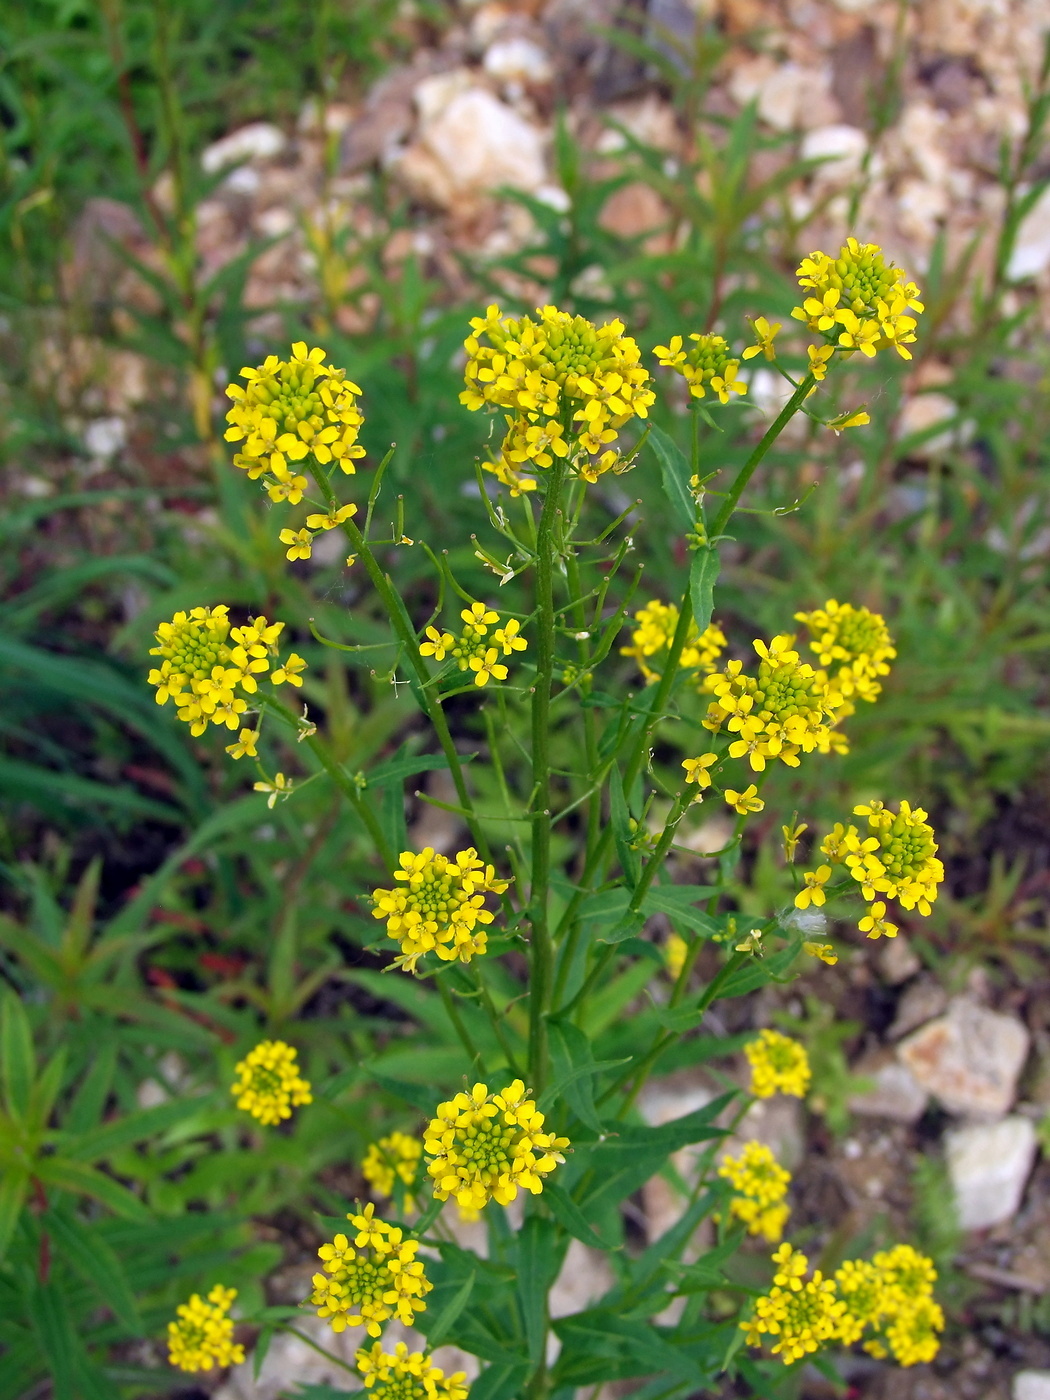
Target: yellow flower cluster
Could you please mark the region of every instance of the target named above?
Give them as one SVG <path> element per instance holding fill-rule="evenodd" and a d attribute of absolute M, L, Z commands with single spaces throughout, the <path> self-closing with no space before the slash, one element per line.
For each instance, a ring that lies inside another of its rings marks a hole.
<path fill-rule="evenodd" d="M 327 472 L 336 462 L 346 474 L 355 472 L 354 461 L 365 454 L 356 439 L 364 420 L 356 401 L 362 390 L 346 378 L 344 370 L 325 364 L 325 351 L 297 341 L 287 362 L 271 354 L 260 367 L 241 369 L 247 387 L 230 384 L 225 391 L 234 404 L 227 414 L 226 440 L 245 443 L 244 451 L 235 455 L 234 462 L 254 480 L 262 477 L 271 501 L 299 505 L 308 487 L 308 479 L 295 465 L 310 457 Z M 279 535 L 289 561 L 311 558 L 315 532 L 335 529 L 358 512 L 353 503 L 327 507 L 307 515 L 304 527 L 282 529 Z"/>
<path fill-rule="evenodd" d="M 899 927 L 886 919 L 887 905 L 879 896 L 896 900 L 906 910 L 929 915 L 944 876 L 944 866 L 936 855 L 938 847 L 925 811 L 902 800 L 896 812 L 875 800 L 854 807 L 854 815 L 867 817 L 869 834 L 864 837 L 856 826 L 838 823 L 819 846 L 828 863 L 804 877 L 807 885 L 796 895 L 795 904 L 802 908 L 824 902 L 823 884 L 829 879 L 834 865 L 843 865 L 872 907 L 858 926 L 869 938 L 894 937 Z"/>
<path fill-rule="evenodd" d="M 880 350 L 893 347 L 904 360 L 913 358 L 906 345 L 915 342 L 917 321 L 909 312 L 921 313 L 924 309 L 917 286 L 898 267 L 886 264 L 881 247 L 875 244 L 862 244 L 850 236 L 836 259 L 818 250 L 802 261 L 796 273 L 801 289 L 810 293 L 792 312 L 792 317 L 805 323 L 810 330 L 822 333 L 828 343 L 849 352 L 858 351 L 870 359 Z"/>
<path fill-rule="evenodd" d="M 772 1286 L 768 1293 L 756 1299 L 751 1317 L 739 1324 L 745 1331 L 748 1346 L 762 1346 L 764 1336 L 776 1338 L 770 1350 L 789 1366 L 838 1336 L 846 1305 L 837 1295 L 834 1281 L 823 1277 L 819 1270 L 807 1279 L 808 1259 L 785 1242 L 772 1256 L 776 1269 Z"/>
<path fill-rule="evenodd" d="M 750 1092 L 757 1098 L 768 1098 L 779 1092 L 800 1098 L 804 1097 L 809 1087 L 811 1072 L 807 1054 L 801 1044 L 774 1030 L 765 1027 L 758 1037 L 745 1045 L 744 1050 L 751 1067 Z"/>
<path fill-rule="evenodd" d="M 393 1353 L 384 1352 L 381 1342 L 375 1342 L 370 1349 L 359 1349 L 355 1355 L 356 1365 L 373 1400 L 466 1400 L 468 1389 L 465 1372 L 457 1372 L 446 1377 L 442 1369 L 433 1365 L 429 1352 L 409 1352 L 406 1342 L 398 1342 Z"/>
<path fill-rule="evenodd" d="M 730 1201 L 730 1213 L 747 1225 L 749 1235 L 760 1235 L 770 1243 L 778 1243 L 791 1210 L 785 1199 L 791 1180 L 790 1174 L 780 1166 L 769 1146 L 755 1141 L 745 1142 L 739 1158 L 725 1157 L 719 1169 L 719 1175 L 730 1182 L 736 1194 Z"/>
<path fill-rule="evenodd" d="M 631 418 L 645 418 L 655 397 L 637 345 L 618 320 L 600 326 L 549 305 L 537 309 L 536 319 L 503 317 L 497 304 L 488 306 L 485 317 L 474 318 L 465 345 L 468 358 L 461 401 L 471 411 L 486 407 L 507 409 L 507 429 L 497 462 L 487 466 L 516 494 L 535 487 L 530 477 L 552 465 L 555 458 L 567 458 L 583 478 L 593 482 L 604 472 L 625 466 L 618 452 L 607 447 Z"/>
<path fill-rule="evenodd" d="M 816 654 L 821 667 L 832 668 L 831 683 L 843 697 L 874 701 L 882 690 L 879 678 L 889 674 L 890 668 L 888 664 L 897 654 L 884 619 L 880 614 L 829 598 L 823 608 L 796 613 L 794 618 L 806 626 L 811 635 L 810 648 Z"/>
<path fill-rule="evenodd" d="M 407 1189 L 404 1198 L 405 1211 L 414 1211 L 416 1203 L 412 1192 L 415 1187 L 423 1149 L 422 1141 L 398 1130 L 368 1146 L 362 1166 L 362 1175 L 380 1196 L 394 1197 L 395 1180 L 400 1180 Z"/>
<path fill-rule="evenodd" d="M 865 1343 L 865 1350 L 877 1357 L 884 1357 L 888 1350 L 903 1367 L 931 1361 L 939 1350 L 939 1335 L 944 1327 L 944 1314 L 932 1295 L 937 1275 L 932 1261 L 909 1245 L 902 1244 L 875 1255 L 872 1263 L 877 1274 L 879 1287 L 877 1311 L 866 1319 L 877 1335 Z"/>
<path fill-rule="evenodd" d="M 768 645 L 757 639 L 753 646 L 759 658 L 757 676 L 745 675 L 741 661 L 731 660 L 723 670 L 708 677 L 702 688 L 715 695 L 703 724 L 715 733 L 724 727 L 739 736 L 729 746 L 730 757 L 747 757 L 754 772 L 764 770 L 767 760 L 778 759 L 793 767 L 800 765 L 799 754 L 844 747 L 840 736 L 831 729 L 843 698 L 829 683 L 826 676 L 801 660 L 798 653 L 790 648 L 795 638 L 787 634 L 774 637 Z"/>
<path fill-rule="evenodd" d="M 311 1084 L 299 1074 L 296 1049 L 284 1042 L 265 1040 L 258 1045 L 234 1068 L 239 1079 L 230 1087 L 238 1109 L 245 1111 L 264 1125 L 275 1125 L 291 1116 L 292 1108 L 312 1103 Z"/>
<path fill-rule="evenodd" d="M 373 892 L 373 917 L 387 922 L 387 935 L 401 945 L 401 953 L 394 963 L 408 972 L 413 972 L 420 957 L 433 950 L 444 961 L 469 961 L 475 955 L 485 954 L 487 946 L 486 927 L 495 917 L 485 906 L 486 893 L 503 894 L 510 882 L 496 878 L 494 867 L 481 862 L 474 847 L 457 853 L 453 860 L 427 846 L 421 853 L 401 852 L 400 869 L 393 874 L 399 884 L 392 889 L 377 888 Z"/>
<path fill-rule="evenodd" d="M 366 454 L 356 440 L 364 419 L 356 403 L 362 390 L 346 378 L 345 371 L 324 363 L 326 351 L 298 342 L 293 344 L 288 362 L 270 354 L 261 366 L 243 368 L 240 373 L 247 382 L 246 388 L 230 383 L 225 393 L 234 403 L 227 415 L 226 441 L 245 443 L 243 452 L 235 457 L 235 464 L 248 471 L 253 480 L 266 473 L 276 481 L 269 494 L 274 501 L 291 498 L 300 487 L 292 486 L 288 463 L 301 461 L 311 454 L 321 466 L 336 462 L 346 474 L 355 472 L 354 461 Z"/>
<path fill-rule="evenodd" d="M 168 1324 L 169 1362 L 185 1372 L 205 1371 L 214 1366 L 227 1366 L 243 1362 L 245 1353 L 242 1345 L 233 1341 L 233 1320 L 227 1315 L 238 1291 L 217 1285 L 210 1290 L 206 1303 L 198 1294 L 193 1294 L 188 1303 L 179 1305 L 176 1310 L 177 1320 Z"/>
<path fill-rule="evenodd" d="M 620 647 L 620 654 L 635 659 L 648 685 L 659 680 L 679 620 L 679 611 L 675 605 L 652 600 L 633 615 L 636 626 L 631 635 L 631 646 Z M 720 627 L 713 623 L 700 635 L 694 621 L 689 627 L 679 664 L 682 671 L 695 671 L 710 675 L 726 643 L 726 638 Z"/>
<path fill-rule="evenodd" d="M 258 689 L 257 677 L 269 671 L 284 623 L 269 623 L 265 617 L 251 618 L 245 626 L 231 628 L 226 604 L 176 612 L 171 622 L 162 622 L 155 632 L 156 645 L 148 654 L 162 658 L 160 665 L 149 672 L 148 683 L 156 687 L 156 702 L 162 706 L 172 699 L 179 719 L 189 724 L 195 738 L 205 732 L 209 723 L 236 729 L 249 704 L 244 695 L 254 695 Z M 302 684 L 299 673 L 307 663 L 294 653 L 268 676 L 272 684 Z M 253 753 L 258 731 L 243 731 L 235 758 L 246 752 Z"/>
<path fill-rule="evenodd" d="M 369 1335 L 378 1338 L 383 1323 L 395 1315 L 405 1326 L 412 1326 L 417 1313 L 426 1309 L 424 1297 L 434 1286 L 426 1279 L 423 1262 L 417 1259 L 418 1241 L 403 1239 L 403 1230 L 374 1217 L 374 1207 L 370 1202 L 361 1212 L 346 1215 L 355 1232 L 351 1243 L 346 1234 L 337 1234 L 333 1242 L 322 1245 L 318 1252 L 324 1272 L 313 1275 L 314 1290 L 310 1298 L 320 1318 L 328 1319 L 335 1333 L 364 1324 Z"/>
<path fill-rule="evenodd" d="M 846 1260 L 830 1280 L 817 1271 L 807 1279 L 808 1258 L 785 1243 L 772 1255 L 776 1270 L 770 1291 L 756 1300 L 751 1318 L 741 1322 L 749 1346 L 762 1346 L 764 1336 L 777 1339 L 770 1350 L 788 1365 L 832 1341 L 852 1346 L 871 1328 L 872 1333 L 863 1348 L 880 1359 L 890 1354 L 904 1367 L 932 1360 L 939 1350 L 939 1335 L 944 1326 L 943 1312 L 932 1296 L 936 1273 L 931 1261 L 906 1244 L 875 1255 L 873 1261 Z"/>
<path fill-rule="evenodd" d="M 684 349 L 682 336 L 674 335 L 667 346 L 655 346 L 654 351 L 661 366 L 673 370 L 685 379 L 691 396 L 700 399 L 705 398 L 708 387 L 714 392 L 723 404 L 728 403 L 731 393 L 742 395 L 747 392 L 747 383 L 736 379 L 739 368 L 739 357 L 734 357 L 726 340 L 718 334 L 692 333 L 688 338 L 694 343 L 688 350 Z"/>
<path fill-rule="evenodd" d="M 430 1175 L 434 1178 L 434 1196 L 443 1201 L 453 1196 L 462 1208 L 481 1210 L 493 1199 L 503 1206 L 516 1199 L 520 1187 L 538 1195 L 542 1190 L 544 1177 L 564 1161 L 563 1150 L 570 1145 L 568 1139 L 543 1131 L 544 1116 L 527 1095 L 523 1082 L 517 1079 L 501 1092 L 490 1095 L 486 1084 L 476 1083 L 470 1093 L 462 1092 L 439 1106 L 423 1137 Z"/>
<path fill-rule="evenodd" d="M 461 610 L 460 616 L 465 625 L 458 637 L 431 625 L 426 628 L 426 639 L 420 646 L 420 653 L 442 663 L 448 655 L 453 658 L 461 671 L 473 672 L 475 685 L 482 687 L 491 679 L 504 681 L 509 671 L 499 658 L 527 649 L 527 640 L 520 635 L 520 625 L 516 619 L 510 619 L 506 624 L 496 627 L 490 640 L 489 628 L 501 622 L 499 613 L 477 601 L 468 608 Z"/>

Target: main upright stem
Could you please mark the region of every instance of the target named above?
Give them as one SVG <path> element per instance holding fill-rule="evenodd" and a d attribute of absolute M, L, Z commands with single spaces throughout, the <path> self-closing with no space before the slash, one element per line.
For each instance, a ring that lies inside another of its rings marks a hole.
<path fill-rule="evenodd" d="M 548 895 L 550 876 L 551 803 L 549 732 L 550 701 L 555 657 L 554 578 L 555 560 L 554 528 L 566 472 L 566 459 L 556 457 L 549 471 L 546 494 L 537 533 L 536 593 L 537 611 L 537 670 L 532 702 L 532 866 L 530 896 L 531 954 L 529 997 L 529 1069 L 531 1090 L 540 1094 L 545 1084 L 548 1057 L 546 1016 L 550 1004 L 553 964 L 553 947 L 549 922 Z"/>

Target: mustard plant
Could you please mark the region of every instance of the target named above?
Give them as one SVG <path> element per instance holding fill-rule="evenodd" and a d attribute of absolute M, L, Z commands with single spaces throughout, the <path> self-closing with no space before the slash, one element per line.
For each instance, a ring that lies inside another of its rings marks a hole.
<path fill-rule="evenodd" d="M 346 568 L 363 574 L 390 627 L 385 678 L 417 711 L 456 796 L 444 805 L 470 839 L 458 849 L 398 848 L 363 772 L 341 757 L 311 696 L 313 664 L 283 644 L 283 619 L 232 618 L 226 602 L 198 600 L 158 625 L 151 684 L 196 736 L 216 725 L 240 732 L 229 759 L 255 766 L 253 786 L 292 820 L 304 786 L 328 782 L 370 844 L 378 882 L 359 896 L 381 926 L 371 943 L 392 986 L 433 984 L 466 1073 L 455 1091 L 421 1067 L 426 1120 L 374 1142 L 357 1167 L 379 1201 L 346 1201 L 345 1228 L 332 1218 L 306 1307 L 338 1332 L 361 1328 L 375 1343 L 354 1353 L 357 1371 L 375 1395 L 462 1395 L 464 1377 L 435 1367 L 430 1350 L 450 1340 L 479 1360 L 476 1394 L 490 1400 L 563 1396 L 613 1380 L 644 1376 L 661 1396 L 709 1393 L 726 1370 L 747 1376 L 857 1344 L 906 1367 L 934 1357 L 943 1325 L 932 1263 L 905 1242 L 824 1274 L 782 1235 L 790 1217 L 790 1177 L 768 1147 L 739 1135 L 749 1105 L 779 1093 L 804 1098 L 812 1075 L 803 1045 L 767 1027 L 745 1044 L 747 1071 L 725 1054 L 723 1090 L 704 1107 L 657 1127 L 645 1122 L 645 1086 L 671 1048 L 686 1043 L 715 1003 L 790 977 L 798 960 L 836 961 L 828 911 L 869 938 L 896 935 L 888 900 L 914 918 L 929 915 L 943 872 L 927 815 L 899 793 L 871 794 L 798 862 L 798 813 L 783 830 L 795 898 L 747 924 L 726 893 L 776 766 L 834 765 L 849 748 L 849 720 L 860 702 L 876 703 L 896 652 L 886 620 L 851 601 L 798 599 L 806 634 L 744 639 L 713 617 L 720 550 L 753 475 L 796 413 L 838 432 L 867 423 L 864 406 L 821 412 L 816 397 L 843 361 L 891 352 L 909 359 L 923 308 L 917 287 L 874 246 L 850 239 L 834 257 L 817 250 L 797 269 L 801 297 L 788 328 L 756 317 L 753 342 L 735 352 L 726 337 L 686 328 L 649 353 L 616 318 L 601 325 L 551 305 L 514 317 L 492 304 L 469 324 L 461 406 L 494 420 L 476 475 L 492 533 L 475 551 L 494 579 L 488 596 L 472 597 L 399 506 L 389 531 L 375 529 L 388 453 L 354 500 L 368 449 L 364 395 L 347 370 L 304 342 L 242 370 L 227 418 L 235 465 L 258 483 L 268 523 L 294 569 L 309 561 L 318 536 L 342 534 Z M 605 475 L 658 471 L 687 554 L 677 597 L 636 602 L 627 511 L 595 530 L 591 490 Z M 731 481 L 697 472 L 699 434 L 748 387 L 740 366 L 759 355 L 788 383 L 789 397 Z M 317 1107 L 289 1044 L 264 1040 L 237 1067 L 236 1106 L 269 1127 Z M 622 1204 L 681 1148 L 698 1144 L 679 1221 L 639 1253 L 626 1231 Z M 172 1326 L 172 1362 L 185 1368 L 232 1359 L 228 1293 L 217 1282 L 210 1310 L 195 1294 Z M 584 1311 L 553 1318 L 549 1299 L 572 1240 L 607 1254 L 613 1285 Z M 684 883 L 683 837 L 712 806 L 733 815 L 708 885 Z M 692 459 L 648 419 L 658 395 L 680 391 L 692 406 Z M 765 1291 L 742 1286 L 731 1263 L 751 1235 L 777 1245 Z M 433 566 L 436 604 L 426 613 L 398 582 L 399 559 L 414 549 Z M 624 1018 L 621 1059 L 600 1060 L 595 1029 L 611 987 L 627 985 L 612 1014 Z M 448 1204 L 488 1226 L 487 1259 L 460 1242 Z M 605 689 L 615 650 L 637 663 L 637 690 Z M 363 669 L 355 648 L 312 628 L 331 665 Z M 486 741 L 467 759 L 463 710 L 481 717 Z M 383 1331 L 395 1318 L 426 1340 L 388 1347 Z M 715 1245 L 696 1261 L 689 1247 L 704 1219 L 713 1221 Z M 503 813 L 487 811 L 485 770 L 502 796 Z"/>

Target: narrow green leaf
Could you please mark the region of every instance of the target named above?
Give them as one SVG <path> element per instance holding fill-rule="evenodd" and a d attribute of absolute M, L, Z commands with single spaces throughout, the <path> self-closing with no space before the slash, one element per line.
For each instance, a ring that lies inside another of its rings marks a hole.
<path fill-rule="evenodd" d="M 528 1363 L 524 1361 L 499 1361 L 489 1365 L 472 1384 L 470 1388 L 470 1400 L 518 1400 L 528 1371 Z"/>
<path fill-rule="evenodd" d="M 408 845 L 403 784 L 399 781 L 387 780 L 382 787 L 378 789 L 379 800 L 379 821 L 388 849 L 394 853 L 404 851 Z"/>
<path fill-rule="evenodd" d="M 90 1166 L 58 1156 L 43 1158 L 38 1165 L 37 1174 L 45 1184 L 80 1195 L 86 1195 L 101 1202 L 116 1214 L 128 1219 L 145 1223 L 151 1220 L 150 1213 L 143 1203 L 119 1182 Z"/>
<path fill-rule="evenodd" d="M 801 942 L 796 940 L 789 946 L 774 954 L 761 958 L 750 958 L 728 976 L 719 991 L 719 998 L 731 998 L 747 994 L 770 983 L 788 980 L 787 975 L 798 956 Z"/>
<path fill-rule="evenodd" d="M 387 1075 L 376 1068 L 373 1063 L 365 1062 L 362 1068 L 374 1082 L 391 1094 L 423 1112 L 429 1116 L 433 1115 L 436 1102 L 436 1094 L 434 1089 L 420 1084 L 413 1084 Z"/>
<path fill-rule="evenodd" d="M 366 788 L 376 788 L 401 782 L 406 778 L 425 772 L 447 769 L 449 765 L 447 759 L 442 755 L 417 755 L 396 758 L 378 766 L 366 775 Z M 460 755 L 460 762 L 465 764 L 477 757 L 476 753 Z"/>
<path fill-rule="evenodd" d="M 629 810 L 618 768 L 614 764 L 609 773 L 610 816 L 617 853 L 628 886 L 632 889 L 637 885 L 640 874 L 640 856 L 638 851 L 630 849 L 633 835 Z M 626 932 L 623 937 L 630 936 Z"/>
<path fill-rule="evenodd" d="M 145 1140 L 199 1113 L 209 1102 L 208 1098 L 195 1097 L 184 1099 L 176 1099 L 145 1109 L 136 1111 L 61 1141 L 61 1150 L 68 1160 L 78 1162 L 99 1162 L 123 1148 Z"/>
<path fill-rule="evenodd" d="M 8 1111 L 13 1118 L 22 1119 L 27 1114 L 31 1088 L 35 1078 L 36 1065 L 30 1026 L 21 1002 L 13 992 L 5 991 L 0 1006 L 0 1078 Z"/>
<path fill-rule="evenodd" d="M 676 443 L 659 427 L 652 425 L 649 429 L 649 438 L 659 462 L 664 492 L 669 502 L 676 525 L 685 533 L 696 530 L 697 507 L 689 485 L 692 472 L 688 461 Z"/>
<path fill-rule="evenodd" d="M 517 1234 L 517 1263 L 518 1295 L 531 1363 L 535 1367 L 542 1359 L 546 1330 L 547 1294 L 560 1268 L 566 1245 L 563 1241 L 559 1247 L 555 1223 L 548 1218 L 531 1214 L 523 1223 Z"/>
<path fill-rule="evenodd" d="M 88 1229 L 74 1216 L 51 1209 L 44 1218 L 44 1227 L 50 1234 L 61 1257 L 67 1260 L 80 1275 L 97 1289 L 102 1302 L 110 1309 L 128 1331 L 138 1337 L 144 1333 L 136 1302 L 118 1257 L 99 1231 Z"/>
<path fill-rule="evenodd" d="M 705 911 L 697 906 L 698 899 L 707 900 L 719 892 L 718 887 L 664 885 L 651 887 L 641 906 L 646 915 L 660 912 L 664 913 L 672 920 L 706 937 L 710 937 L 718 931 L 718 925 Z"/>
<path fill-rule="evenodd" d="M 50 1060 L 31 1090 L 27 1118 L 33 1130 L 40 1131 L 46 1127 L 64 1080 L 67 1057 L 67 1047 L 61 1046 Z"/>
<path fill-rule="evenodd" d="M 81 961 L 89 945 L 93 928 L 101 870 L 101 859 L 97 857 L 86 867 L 76 889 L 65 930 L 62 936 L 62 951 L 64 960 L 68 965 L 75 966 Z"/>
<path fill-rule="evenodd" d="M 26 1300 L 29 1317 L 53 1382 L 55 1400 L 75 1400 L 72 1389 L 75 1351 L 74 1329 L 62 1299 L 58 1296 L 53 1283 L 43 1284 L 35 1280 L 28 1287 Z"/>
<path fill-rule="evenodd" d="M 472 1271 L 463 1281 L 426 1331 L 428 1344 L 432 1347 L 440 1346 L 449 1336 L 455 1323 L 466 1306 L 474 1286 L 476 1276 Z"/>
<path fill-rule="evenodd" d="M 702 634 L 710 624 L 713 610 L 713 589 L 719 573 L 720 560 L 717 548 L 709 547 L 696 550 L 692 556 L 690 567 L 689 584 L 695 623 Z"/>
<path fill-rule="evenodd" d="M 605 1252 L 609 1251 L 613 1246 L 608 1245 L 589 1223 L 576 1203 L 568 1192 L 555 1182 L 548 1181 L 544 1187 L 543 1195 L 557 1221 L 576 1238 L 589 1247 Z"/>
<path fill-rule="evenodd" d="M 603 1070 L 616 1067 L 628 1061 L 622 1060 L 595 1062 L 589 1039 L 578 1027 L 567 1021 L 553 1019 L 549 1022 L 550 1044 L 554 1070 L 554 1081 L 542 1097 L 539 1107 L 546 1111 L 551 1105 L 563 1097 L 578 1119 L 596 1132 L 602 1132 L 602 1125 L 594 1105 L 592 1079 Z"/>
<path fill-rule="evenodd" d="M 4 1257 L 18 1222 L 19 1216 L 29 1190 L 30 1177 L 27 1171 L 9 1168 L 0 1175 L 0 1261 Z"/>

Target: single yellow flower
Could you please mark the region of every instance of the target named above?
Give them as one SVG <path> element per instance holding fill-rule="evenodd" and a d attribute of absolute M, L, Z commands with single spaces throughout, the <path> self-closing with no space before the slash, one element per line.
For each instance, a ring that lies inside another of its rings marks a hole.
<path fill-rule="evenodd" d="M 295 561 L 299 559 L 309 559 L 312 554 L 312 535 L 310 531 L 304 528 L 295 531 L 285 528 L 280 531 L 279 538 L 281 543 L 289 546 L 286 552 L 286 558 L 290 561 Z"/>
<path fill-rule="evenodd" d="M 347 520 L 357 514 L 357 504 L 349 503 L 326 513 L 313 513 L 307 516 L 306 525 L 313 530 L 330 530 L 336 528 Z"/>
<path fill-rule="evenodd" d="M 793 865 L 796 851 L 802 835 L 808 828 L 808 824 L 802 823 L 797 826 L 790 826 L 786 825 L 781 828 L 784 840 L 784 851 L 786 862 Z"/>
<path fill-rule="evenodd" d="M 520 623 L 515 619 L 510 619 L 503 627 L 497 628 L 493 635 L 493 639 L 502 649 L 503 655 L 510 655 L 515 651 L 524 651 L 528 645 L 526 639 L 520 635 Z"/>
<path fill-rule="evenodd" d="M 702 789 L 710 788 L 712 780 L 709 768 L 718 761 L 718 756 L 714 753 L 709 752 L 694 758 L 684 760 L 681 765 L 685 771 L 685 780 L 687 784 L 695 783 Z"/>
<path fill-rule="evenodd" d="M 777 334 L 782 327 L 780 323 L 775 323 L 771 326 L 765 317 L 758 317 L 752 321 L 756 337 L 756 343 L 746 348 L 743 352 L 743 360 L 749 360 L 761 353 L 769 360 L 775 359 L 775 353 L 774 341 Z"/>
<path fill-rule="evenodd" d="M 831 876 L 831 867 L 827 865 L 822 865 L 814 872 L 808 872 L 804 874 L 804 887 L 796 894 L 794 902 L 796 907 L 800 909 L 806 909 L 812 905 L 818 907 L 824 905 L 826 901 L 826 895 L 823 887 Z"/>
<path fill-rule="evenodd" d="M 805 941 L 802 946 L 805 953 L 818 959 L 830 966 L 836 965 L 839 959 L 832 944 Z"/>
<path fill-rule="evenodd" d="M 433 656 L 437 662 L 443 661 L 447 652 L 452 648 L 455 642 L 455 637 L 450 633 L 440 631 L 433 626 L 427 626 L 426 631 L 427 640 L 420 645 L 420 654 L 424 656 Z"/>
<path fill-rule="evenodd" d="M 259 781 L 253 784 L 253 791 L 269 793 L 267 808 L 272 809 L 279 798 L 287 797 L 292 792 L 294 784 L 291 780 L 287 779 L 283 773 L 278 772 L 272 781 Z"/>
<path fill-rule="evenodd" d="M 259 731 L 245 728 L 240 731 L 238 739 L 235 743 L 226 746 L 226 751 L 236 760 L 246 755 L 254 758 L 258 758 L 256 746 L 259 738 Z"/>
<path fill-rule="evenodd" d="M 296 687 L 302 687 L 301 673 L 307 668 L 307 661 L 293 651 L 280 667 L 273 672 L 271 679 L 274 685 L 289 683 Z"/>
<path fill-rule="evenodd" d="M 757 786 L 751 784 L 741 792 L 726 788 L 724 795 L 726 802 L 740 815 L 747 815 L 751 813 L 756 813 L 764 809 L 764 801 L 757 796 Z"/>

